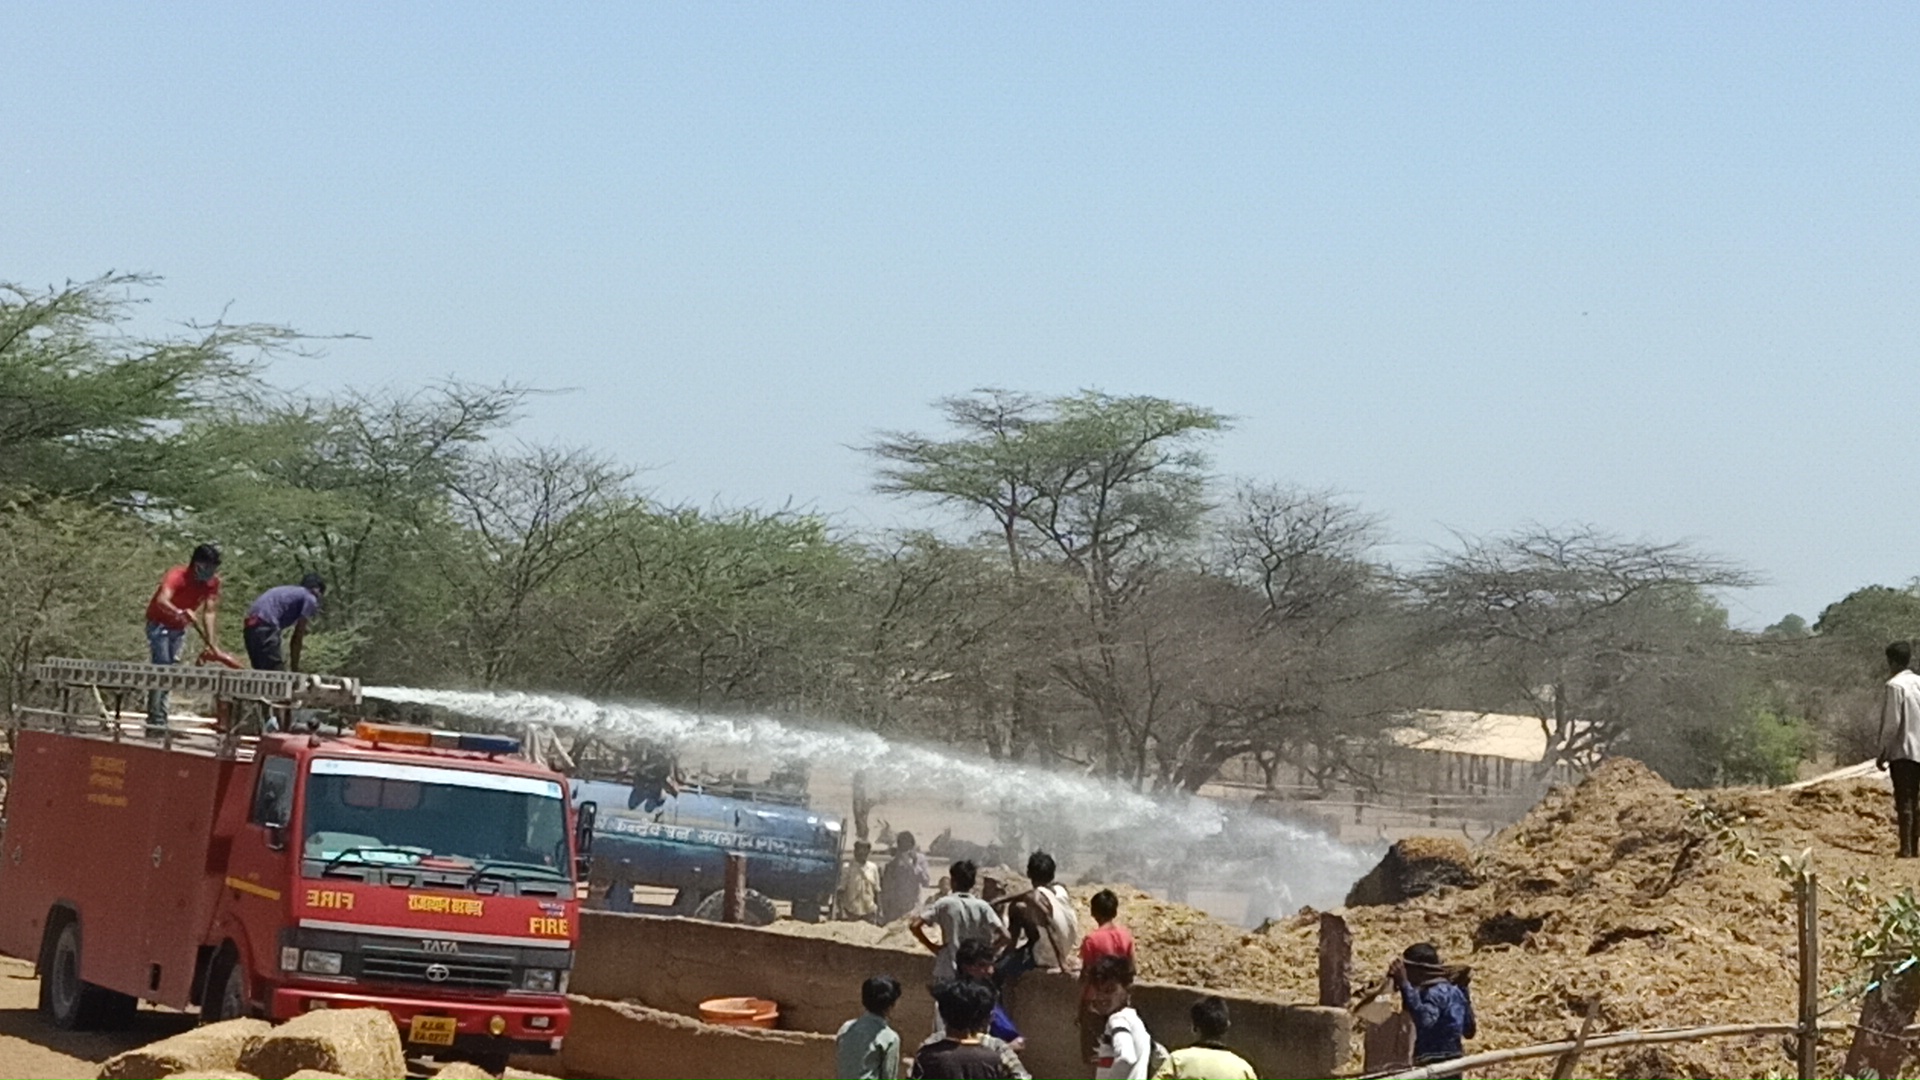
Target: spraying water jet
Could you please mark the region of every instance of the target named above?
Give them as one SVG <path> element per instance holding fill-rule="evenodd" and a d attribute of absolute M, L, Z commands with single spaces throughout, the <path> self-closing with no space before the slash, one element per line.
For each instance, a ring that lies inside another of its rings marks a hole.
<path fill-rule="evenodd" d="M 605 703 L 570 695 L 380 687 L 367 689 L 367 697 L 444 709 L 493 722 L 664 744 L 684 752 L 749 753 L 761 761 L 802 762 L 817 771 L 862 775 L 868 796 L 879 799 L 953 800 L 1032 823 L 1032 838 L 1106 855 L 1105 869 L 1116 877 L 1165 881 L 1180 875 L 1235 883 L 1252 894 L 1247 921 L 1287 914 L 1300 905 L 1331 908 L 1379 857 L 1379 850 L 1347 844 L 1308 826 L 1254 812 L 1231 803 L 1187 795 L 1150 797 L 1119 783 L 1030 766 L 995 761 L 846 728 L 801 726 L 766 715 L 702 713 L 650 704 Z"/>

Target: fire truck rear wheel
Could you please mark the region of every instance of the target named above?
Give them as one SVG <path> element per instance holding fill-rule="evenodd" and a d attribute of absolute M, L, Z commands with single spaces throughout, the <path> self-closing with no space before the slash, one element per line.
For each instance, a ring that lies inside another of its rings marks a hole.
<path fill-rule="evenodd" d="M 137 999 L 84 981 L 79 977 L 81 938 L 79 921 L 69 913 L 62 913 L 57 930 L 43 961 L 39 1004 L 43 1014 L 57 1027 L 72 1030 L 121 1028 L 131 1023 L 138 1004 Z"/>

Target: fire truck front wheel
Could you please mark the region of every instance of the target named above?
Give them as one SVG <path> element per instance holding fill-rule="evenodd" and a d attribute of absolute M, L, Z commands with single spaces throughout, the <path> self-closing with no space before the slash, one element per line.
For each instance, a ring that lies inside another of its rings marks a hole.
<path fill-rule="evenodd" d="M 509 1066 L 509 1059 L 510 1055 L 504 1052 L 477 1052 L 466 1055 L 468 1061 L 482 1071 L 497 1076 L 504 1075 Z"/>
<path fill-rule="evenodd" d="M 249 1016 L 253 1013 L 246 969 L 233 948 L 229 945 L 220 950 L 209 972 L 206 992 L 201 1012 L 201 1023 L 210 1023 Z"/>
<path fill-rule="evenodd" d="M 81 928 L 78 919 L 69 911 L 61 910 L 49 919 L 50 940 L 43 950 L 39 1004 L 40 1010 L 56 1027 L 72 1030 L 124 1028 L 132 1022 L 138 1003 L 137 999 L 87 982 L 80 978 Z"/>

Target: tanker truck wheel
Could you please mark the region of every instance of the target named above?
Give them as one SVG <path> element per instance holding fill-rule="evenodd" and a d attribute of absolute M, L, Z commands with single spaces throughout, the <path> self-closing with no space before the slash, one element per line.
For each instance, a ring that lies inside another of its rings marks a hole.
<path fill-rule="evenodd" d="M 78 920 L 67 914 L 58 925 L 57 933 L 44 954 L 39 1003 L 40 1010 L 56 1027 L 71 1030 L 124 1028 L 132 1022 L 138 1003 L 137 999 L 84 981 L 79 976 L 81 936 Z"/>
<path fill-rule="evenodd" d="M 747 889 L 744 901 L 744 924 L 754 926 L 767 926 L 778 919 L 778 912 L 772 900 L 755 890 Z M 725 897 L 724 890 L 716 890 L 704 898 L 694 910 L 693 918 L 717 922 L 723 921 Z"/>

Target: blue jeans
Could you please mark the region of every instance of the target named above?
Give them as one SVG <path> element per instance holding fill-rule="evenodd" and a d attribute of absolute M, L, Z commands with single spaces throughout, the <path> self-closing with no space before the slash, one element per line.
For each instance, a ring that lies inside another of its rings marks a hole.
<path fill-rule="evenodd" d="M 149 622 L 146 629 L 150 650 L 150 662 L 157 665 L 174 665 L 178 663 L 186 634 L 185 629 L 174 629 L 157 623 Z M 169 694 L 164 690 L 154 690 L 149 692 L 147 726 L 151 729 L 164 728 L 168 720 Z"/>

